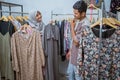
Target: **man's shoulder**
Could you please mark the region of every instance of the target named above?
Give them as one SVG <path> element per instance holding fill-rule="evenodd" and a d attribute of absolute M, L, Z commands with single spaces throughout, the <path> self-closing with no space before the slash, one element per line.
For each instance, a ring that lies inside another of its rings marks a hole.
<path fill-rule="evenodd" d="M 89 20 L 87 19 L 89 18 L 85 18 L 83 21 L 82 27 L 83 26 L 90 26 L 91 25 Z"/>

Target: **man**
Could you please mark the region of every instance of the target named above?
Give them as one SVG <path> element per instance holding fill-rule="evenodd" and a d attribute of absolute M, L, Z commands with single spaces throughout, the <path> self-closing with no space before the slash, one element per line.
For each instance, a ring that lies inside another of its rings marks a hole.
<path fill-rule="evenodd" d="M 80 34 L 83 26 L 84 28 L 84 25 L 88 25 L 89 23 L 90 22 L 86 19 L 86 15 L 87 5 L 84 1 L 80 0 L 81 1 L 77 1 L 73 6 L 74 18 L 71 22 L 71 29 L 72 43 L 71 48 L 67 55 L 67 58 L 71 57 L 70 58 L 70 60 L 68 69 L 69 73 L 68 71 L 69 76 L 69 80 L 82 80 L 81 76 L 79 75 L 76 67 L 78 64 L 77 65 L 77 60 L 79 45 L 79 41 L 81 37 L 81 34 Z"/>

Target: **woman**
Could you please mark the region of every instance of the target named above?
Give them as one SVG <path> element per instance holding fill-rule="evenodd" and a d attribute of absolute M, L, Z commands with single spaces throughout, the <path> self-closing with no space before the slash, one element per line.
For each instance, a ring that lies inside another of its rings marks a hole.
<path fill-rule="evenodd" d="M 40 11 L 35 11 L 29 14 L 29 20 L 28 21 L 31 26 L 32 27 L 40 31 L 41 35 L 43 35 L 44 31 L 45 24 L 43 23 L 42 19 L 42 15 Z"/>

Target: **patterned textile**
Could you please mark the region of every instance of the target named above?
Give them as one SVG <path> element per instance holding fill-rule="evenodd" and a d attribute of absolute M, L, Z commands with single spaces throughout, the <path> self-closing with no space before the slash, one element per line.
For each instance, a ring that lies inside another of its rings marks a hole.
<path fill-rule="evenodd" d="M 66 21 L 65 21 L 64 25 L 65 23 L 64 30 L 64 55 L 67 55 L 65 54 L 69 51 L 71 44 L 71 35 L 70 26 L 70 22 Z"/>
<path fill-rule="evenodd" d="M 98 77 L 99 80 L 120 80 L 120 27 L 118 27 L 118 28 L 113 35 L 106 39 L 102 39 L 102 47 L 99 53 L 99 38 L 98 38 L 95 36 L 90 28 L 91 27 L 85 26 L 87 27 L 81 28 L 83 29 L 81 33 L 82 35 L 82 39 L 80 40 L 80 44 L 78 58 L 78 63 L 79 65 L 77 67 L 79 71 L 80 75 L 82 75 L 84 80 L 97 80 L 97 77 Z M 98 54 L 100 54 L 100 63 L 99 61 Z M 98 76 L 97 76 L 97 72 L 99 73 Z M 82 65 L 79 63 L 82 62 Z M 99 63 L 99 68 L 98 65 L 98 61 Z"/>
<path fill-rule="evenodd" d="M 120 7 L 120 0 L 111 0 L 111 5 L 110 6 L 111 10 L 110 11 L 116 14 L 118 10 L 119 11 L 120 11 L 120 10 L 119 10 L 116 9 Z"/>
<path fill-rule="evenodd" d="M 14 80 L 43 80 L 42 68 L 45 64 L 45 62 L 42 46 L 40 34 L 37 30 L 32 30 L 32 34 L 21 34 L 23 33 L 18 31 L 13 34 L 11 40 L 11 46 L 12 56 L 12 60 L 13 70 L 14 70 L 16 74 L 16 79 Z"/>
<path fill-rule="evenodd" d="M 90 25 L 90 24 L 87 18 L 84 18 L 83 20 L 75 24 L 77 24 L 75 27 L 75 31 L 76 35 L 74 39 L 76 39 L 77 42 L 78 40 L 78 43 L 81 37 L 81 35 L 82 27 L 86 27 L 86 25 Z M 79 46 L 76 46 L 73 42 L 72 40 L 71 51 L 71 63 L 76 66 L 77 64 L 77 59 Z"/>

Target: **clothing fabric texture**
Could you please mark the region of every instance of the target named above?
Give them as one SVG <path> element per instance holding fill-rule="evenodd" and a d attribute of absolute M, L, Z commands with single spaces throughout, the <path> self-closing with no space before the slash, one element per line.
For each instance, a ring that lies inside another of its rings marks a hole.
<path fill-rule="evenodd" d="M 78 63 L 77 65 L 77 59 L 79 47 L 79 45 L 77 46 L 73 43 L 73 39 L 72 38 L 71 47 L 71 54 L 69 63 L 68 67 L 68 71 L 70 68 L 71 70 L 69 73 L 69 80 L 81 80 L 82 79 L 81 75 L 79 75 L 77 67 Z M 76 35 L 74 38 L 79 44 L 80 37 L 81 39 L 81 34 L 80 33 L 82 29 L 82 26 L 86 27 L 85 26 L 90 24 L 87 18 L 85 18 L 81 21 L 77 21 L 76 24 L 75 28 L 74 28 Z"/>
<path fill-rule="evenodd" d="M 120 11 L 120 9 L 118 10 L 116 9 L 120 7 L 120 0 L 111 0 L 111 2 L 110 9 L 111 7 L 110 11 L 116 14 L 117 14 L 117 11 Z"/>
<path fill-rule="evenodd" d="M 118 27 L 114 33 L 109 38 L 103 39 L 102 40 L 101 45 L 102 43 L 102 48 L 101 48 L 99 53 L 99 49 L 99 38 L 95 36 L 90 27 L 88 26 L 84 27 L 83 26 L 82 33 L 81 31 L 82 36 L 80 40 L 80 44 L 78 58 L 78 65 L 81 61 L 82 63 L 82 65 L 79 65 L 77 66 L 79 70 L 80 74 L 81 75 L 82 75 L 84 80 L 96 80 L 97 78 L 101 80 L 119 80 L 120 76 L 120 27 Z M 99 65 L 98 63 L 99 61 Z M 98 55 L 99 54 L 99 57 Z"/>
<path fill-rule="evenodd" d="M 10 80 L 14 80 L 14 72 L 12 68 L 11 54 L 10 45 L 10 39 L 13 33 L 15 32 L 14 27 L 11 22 L 1 21 L 0 22 L 0 77 L 1 75 L 0 79 Z"/>
<path fill-rule="evenodd" d="M 21 25 L 22 26 L 17 20 L 12 20 L 14 21 L 11 21 L 14 26 L 15 26 L 17 30 L 20 29 Z"/>
<path fill-rule="evenodd" d="M 66 58 L 65 59 L 66 55 L 64 53 L 64 27 L 65 23 L 64 25 L 65 20 L 64 20 L 59 23 L 61 23 L 59 28 L 60 32 L 60 44 L 61 42 L 60 49 L 61 49 L 60 53 L 62 61 L 64 61 Z"/>
<path fill-rule="evenodd" d="M 40 34 L 39 31 L 33 29 L 31 34 L 25 34 L 21 32 L 23 31 L 18 31 L 13 34 L 11 39 L 11 43 L 12 59 L 12 65 L 14 70 L 16 74 L 16 80 L 43 80 L 42 68 L 45 64 L 44 54 L 43 52 Z"/>
<path fill-rule="evenodd" d="M 64 27 L 65 23 L 64 25 L 65 21 L 64 19 L 61 23 L 60 32 L 60 37 L 61 49 L 61 54 L 60 52 L 61 56 L 64 56 Z"/>
<path fill-rule="evenodd" d="M 90 25 L 90 24 L 87 18 L 85 18 L 81 21 L 76 23 L 75 29 L 74 29 L 76 34 L 77 35 L 73 38 L 79 43 L 81 36 L 82 27 L 85 27 L 86 25 Z M 71 62 L 72 64 L 77 66 L 77 59 L 78 53 L 79 45 L 77 46 L 73 43 L 73 39 L 72 41 L 71 48 Z"/>
<path fill-rule="evenodd" d="M 58 55 L 60 55 L 60 37 L 59 28 L 55 25 L 49 24 L 45 26 L 44 37 L 44 41 L 43 39 L 44 43 L 43 48 L 45 53 L 46 61 L 46 66 L 45 70 L 46 70 L 45 76 L 45 80 L 59 80 L 59 66 Z"/>
<path fill-rule="evenodd" d="M 70 50 L 72 38 L 71 40 L 71 33 L 70 26 L 71 28 L 70 23 L 71 22 L 65 21 L 64 26 L 65 24 L 64 29 L 64 55 L 66 55 L 66 53 Z"/>

